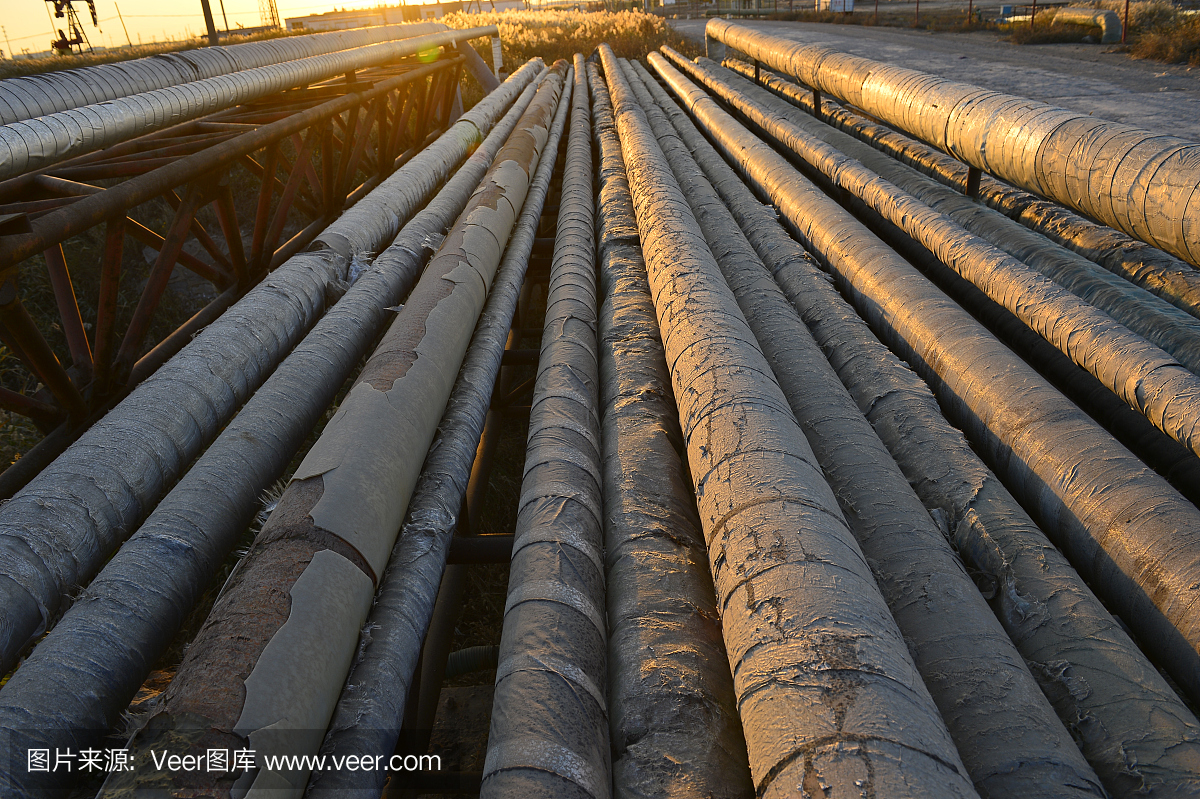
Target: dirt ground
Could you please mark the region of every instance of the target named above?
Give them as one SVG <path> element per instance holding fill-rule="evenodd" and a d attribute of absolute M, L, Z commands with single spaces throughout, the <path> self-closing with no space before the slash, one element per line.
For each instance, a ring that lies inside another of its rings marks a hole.
<path fill-rule="evenodd" d="M 951 33 L 877 27 L 788 22 L 748 21 L 744 24 L 803 42 L 821 43 L 851 53 L 1030 98 L 1115 121 L 1200 142 L 1200 69 L 1133 59 L 1106 46 L 1081 44 L 1017 45 L 1004 40 L 1003 35 L 995 32 Z M 687 36 L 703 41 L 704 20 L 677 20 L 670 23 Z M 900 3 L 886 3 L 888 8 L 898 8 Z"/>

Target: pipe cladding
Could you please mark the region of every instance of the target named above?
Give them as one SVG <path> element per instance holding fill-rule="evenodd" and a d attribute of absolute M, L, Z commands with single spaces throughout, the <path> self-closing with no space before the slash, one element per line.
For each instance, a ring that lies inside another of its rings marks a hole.
<path fill-rule="evenodd" d="M 69 589 L 86 585 L 124 538 L 137 528 L 169 487 L 324 313 L 328 301 L 369 255 L 394 238 L 401 226 L 430 199 L 448 175 L 473 149 L 541 68 L 539 60 L 522 67 L 503 87 L 485 98 L 445 133 L 329 226 L 308 249 L 278 268 L 127 397 L 0 509 L 0 669 L 11 669 L 25 644 L 43 632 L 60 612 Z"/>
<path fill-rule="evenodd" d="M 574 92 L 540 355 L 531 406 L 527 448 L 516 523 L 489 735 L 480 798 L 537 797 L 604 799 L 612 795 L 608 717 L 605 687 L 607 677 L 603 524 L 598 393 L 597 306 L 590 108 L 583 56 L 574 55 Z"/>
<path fill-rule="evenodd" d="M 824 195 L 764 142 L 754 137 L 676 70 L 658 72 L 740 173 L 774 203 L 804 244 L 831 270 L 874 330 L 933 386 L 952 420 L 959 424 L 1084 576 L 1143 638 L 1144 644 L 1191 696 L 1200 696 L 1200 593 L 1190 587 L 1200 582 L 1200 512 L 1079 410 L 847 212 Z"/>
<path fill-rule="evenodd" d="M 706 24 L 706 36 L 790 75 L 999 178 L 1056 201 L 1195 264 L 1200 264 L 1200 144 L 1009 95 L 813 45 L 762 33 L 726 20 L 714 19 Z"/>
<path fill-rule="evenodd" d="M 944 724 L 813 454 L 713 257 L 656 141 L 609 48 L 600 49 L 613 101 L 651 287 L 684 434 L 702 525 L 706 535 L 723 630 L 758 796 L 778 797 L 829 790 L 853 795 L 867 789 L 881 796 L 977 797 Z"/>
<path fill-rule="evenodd" d="M 391 314 L 387 307 L 402 302 L 441 236 L 461 211 L 534 94 L 531 83 L 459 171 L 364 272 L 279 367 L 94 580 L 0 691 L 0 725 L 28 736 L 12 743 L 24 747 L 87 749 L 120 720 L 121 714 L 255 513 L 261 492 L 279 477 Z M 531 77 L 532 67 L 513 81 L 517 87 Z"/>
<path fill-rule="evenodd" d="M 600 376 L 602 388 L 605 522 L 609 627 L 609 706 L 613 753 L 614 797 L 724 797 L 745 799 L 753 795 L 745 744 L 719 622 L 705 542 L 685 466 L 680 460 L 684 445 L 637 232 L 637 226 L 608 91 L 595 64 L 588 65 L 600 162 L 598 187 L 600 283 L 604 300 L 600 310 Z"/>
<path fill-rule="evenodd" d="M 567 65 L 560 61 L 542 82 L 528 108 L 338 410 L 304 458 L 250 550 L 231 575 L 157 708 L 129 743 L 134 770 L 110 775 L 101 794 L 109 798 L 148 788 L 162 787 L 221 794 L 248 789 L 278 789 L 280 796 L 300 797 L 308 780 L 310 765 L 302 763 L 272 771 L 262 759 L 275 754 L 316 754 L 354 657 L 362 626 L 404 518 L 407 506 L 490 286 L 549 133 Z M 154 770 L 150 752 L 167 744 L 199 754 L 212 747 L 238 749 L 247 744 L 256 752 L 257 769 L 226 773 L 162 772 Z"/>
<path fill-rule="evenodd" d="M 926 506 L 945 529 L 971 567 L 988 578 L 992 607 L 1112 797 L 1166 797 L 1195 795 L 1200 789 L 1200 724 L 1068 563 L 943 415 L 927 385 L 880 343 L 811 258 L 783 229 L 773 209 L 764 207 L 659 85 L 649 79 L 646 84 L 807 326 L 841 379 Z M 671 69 L 657 53 L 648 58 L 655 68 Z"/>
<path fill-rule="evenodd" d="M 653 128 L 724 275 L 781 386 L 871 567 L 894 616 L 981 797 L 1103 797 L 1105 792 L 1039 688 L 1022 659 L 952 549 L 820 351 L 797 314 L 640 80 L 633 87 L 641 96 Z"/>

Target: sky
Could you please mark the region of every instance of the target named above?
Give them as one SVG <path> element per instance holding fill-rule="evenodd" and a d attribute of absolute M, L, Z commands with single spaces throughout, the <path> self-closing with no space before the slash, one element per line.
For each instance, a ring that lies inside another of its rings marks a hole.
<path fill-rule="evenodd" d="M 120 46 L 127 42 L 118 13 L 118 6 L 132 43 L 137 44 L 140 36 L 143 42 L 203 34 L 205 26 L 200 0 L 95 0 L 100 30 L 92 26 L 86 2 L 75 0 L 74 6 L 83 23 L 85 32 L 93 46 Z M 36 52 L 49 49 L 52 28 L 51 24 L 52 4 L 41 0 L 0 0 L 0 48 L 7 54 L 12 50 L 19 53 L 25 50 Z M 323 3 L 318 0 L 275 0 L 282 22 L 285 18 L 324 12 L 335 8 L 355 9 L 379 6 L 381 0 L 339 0 Z M 210 0 L 217 28 L 224 29 L 220 7 L 223 1 L 230 28 L 260 26 L 258 0 Z M 65 19 L 55 19 L 53 28 L 66 28 Z M 391 0 L 387 5 L 396 5 L 401 0 Z"/>

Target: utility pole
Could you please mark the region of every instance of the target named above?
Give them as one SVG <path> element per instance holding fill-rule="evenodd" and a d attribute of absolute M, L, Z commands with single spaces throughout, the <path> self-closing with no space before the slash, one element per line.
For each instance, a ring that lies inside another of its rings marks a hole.
<path fill-rule="evenodd" d="M 219 36 L 211 10 L 209 0 L 201 0 L 201 4 L 206 25 L 210 46 L 217 46 L 219 43 Z"/>
<path fill-rule="evenodd" d="M 118 5 L 114 3 L 115 4 L 119 19 L 122 25 L 124 31 L 127 38 L 127 42 L 132 49 L 132 42 L 124 22 L 123 17 L 121 13 Z"/>
<path fill-rule="evenodd" d="M 223 0 L 220 0 L 220 6 L 222 13 L 223 20 L 225 32 L 228 33 L 229 31 L 229 27 L 226 13 Z"/>
<path fill-rule="evenodd" d="M 8 54 L 11 60 L 14 56 L 14 51 L 12 50 L 11 43 L 7 35 L 6 29 L 4 26 L 0 26 L 0 32 L 3 32 L 6 42 L 8 49 Z"/>

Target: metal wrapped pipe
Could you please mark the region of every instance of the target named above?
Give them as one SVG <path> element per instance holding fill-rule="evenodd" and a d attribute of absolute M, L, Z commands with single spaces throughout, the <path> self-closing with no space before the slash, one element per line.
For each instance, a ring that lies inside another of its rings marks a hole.
<path fill-rule="evenodd" d="M 612 795 L 606 697 L 606 638 L 596 321 L 596 283 L 590 111 L 583 57 L 574 55 L 575 86 L 540 355 L 531 408 L 526 457 L 518 509 L 487 749 L 480 798 L 537 797 L 606 799 Z"/>
<path fill-rule="evenodd" d="M 1200 724 L 1059 552 L 943 415 L 927 385 L 880 343 L 806 252 L 784 231 L 772 209 L 762 205 L 659 84 L 648 78 L 645 83 L 832 364 L 837 373 L 926 506 L 940 520 L 971 567 L 993 581 L 996 614 L 1112 797 L 1172 797 L 1200 790 Z"/>
<path fill-rule="evenodd" d="M 852 795 L 865 791 L 881 796 L 977 797 L 939 712 L 913 664 L 906 645 L 811 450 L 712 255 L 659 147 L 608 46 L 600 47 L 612 97 L 651 288 L 680 415 L 701 521 L 707 540 L 719 610 L 757 795 L 768 798 L 827 791 Z"/>
<path fill-rule="evenodd" d="M 555 158 L 565 123 L 569 103 L 561 102 L 523 207 L 503 257 L 419 479 L 361 637 L 363 643 L 339 700 L 320 752 L 335 758 L 367 752 L 394 752 L 410 690 L 441 583 L 451 539 L 455 531 L 491 399 L 555 165 Z M 386 772 L 328 771 L 313 775 L 305 795 L 312 799 L 378 798 Z"/>
<path fill-rule="evenodd" d="M 16 731 L 7 742 L 17 751 L 33 748 L 81 749 L 93 746 L 112 728 L 255 513 L 261 492 L 277 479 L 392 313 L 387 308 L 402 301 L 445 230 L 454 222 L 533 96 L 535 86 L 531 83 L 479 147 L 424 210 L 417 214 L 275 371 L 135 533 L 100 572 L 72 607 L 0 690 L 0 727 Z"/>
<path fill-rule="evenodd" d="M 672 51 L 668 53 L 686 72 L 722 96 L 735 97 L 738 103 L 752 103 L 759 112 L 795 125 L 828 144 L 845 146 L 848 155 L 865 157 L 887 179 L 1015 257 L 1019 257 L 1084 300 L 1096 304 L 1180 360 L 1194 374 L 1200 373 L 1200 326 L 1195 319 L 1070 252 L 1051 244 L 1017 223 L 919 175 L 907 167 L 789 107 L 704 58 L 692 63 Z M 889 223 L 863 202 L 851 196 L 850 207 L 866 219 L 882 237 L 930 277 L 1090 415 L 1194 502 L 1200 497 L 1200 457 L 1156 428 L 1152 422 L 1002 307 L 946 266 L 904 231 Z M 809 176 L 830 188 L 826 176 L 810 168 Z"/>
<path fill-rule="evenodd" d="M 1097 224 L 1056 203 L 1050 202 L 986 175 L 981 175 L 976 196 L 979 201 L 1159 297 L 1194 316 L 1200 316 L 1200 272 L 1194 266 L 1113 228 Z M 895 158 L 902 163 L 961 193 L 968 193 L 969 167 L 936 149 L 885 126 L 874 123 L 827 97 L 822 97 L 819 119 Z M 759 83 L 769 91 L 812 114 L 815 110 L 812 92 L 765 70 L 760 70 Z M 745 77 L 754 77 L 754 67 L 742 61 L 727 58 L 723 65 Z"/>
<path fill-rule="evenodd" d="M 756 121 L 767 116 L 782 119 L 858 161 L 863 166 L 971 232 L 1038 271 L 1173 356 L 1194 374 L 1200 374 L 1200 321 L 1069 250 L 1046 240 L 1021 224 L 979 204 L 869 146 L 809 116 L 706 59 L 696 59 L 694 76 L 710 90 L 730 102 L 752 104 L 755 112 L 749 117 Z"/>
<path fill-rule="evenodd" d="M 852 55 L 763 33 L 725 20 L 713 19 L 706 24 L 706 35 L 859 108 L 869 114 L 1002 179 L 1056 201 L 1197 265 L 1200 260 L 1200 144 L 1111 122 L 1076 112 Z"/>
<path fill-rule="evenodd" d="M 289 89 L 358 69 L 375 66 L 407 56 L 478 37 L 499 35 L 496 26 L 451 30 L 290 61 L 194 81 L 0 126 L 0 181 L 115 144 L 131 138 Z"/>
<path fill-rule="evenodd" d="M 1053 21 L 1059 24 L 1070 24 L 1101 27 L 1102 31 L 1101 44 L 1113 44 L 1121 42 L 1123 38 L 1123 29 L 1120 19 L 1114 11 L 1096 8 L 1076 7 L 1066 7 L 1055 10 Z"/>
<path fill-rule="evenodd" d="M 681 455 L 684 446 L 638 236 L 636 221 L 607 89 L 595 64 L 588 64 L 599 162 L 599 266 L 602 301 L 599 330 L 609 647 L 609 711 L 613 756 L 613 797 L 721 797 L 745 799 L 753 795 L 745 742 L 735 703 L 732 678 L 722 639 L 703 534 Z"/>
<path fill-rule="evenodd" d="M 935 255 L 939 261 L 967 280 L 1083 368 L 1168 435 L 1200 455 L 1200 378 L 1170 355 L 1059 284 L 959 225 L 954 219 L 935 210 L 797 124 L 794 110 L 765 91 L 738 79 L 711 62 L 686 68 L 714 80 L 722 97 L 772 138 L 799 156 L 835 186 L 846 191 Z M 1159 336 L 1189 355 L 1195 347 L 1195 332 L 1177 328 L 1160 331 Z M 1145 316 L 1145 308 L 1129 308 L 1114 302 L 1131 316 Z M 1152 331 L 1162 327 L 1162 318 L 1148 319 L 1144 327 Z M 1071 272 L 1066 264 L 1047 267 L 1061 277 Z M 1074 286 L 1083 283 L 1088 276 L 1070 273 Z M 735 91 L 728 86 L 729 77 L 741 83 Z M 672 50 L 677 62 L 684 59 Z M 1200 368 L 1200 357 L 1192 360 Z"/>
<path fill-rule="evenodd" d="M 1049 705 L 1024 662 L 943 535 L 822 354 L 803 323 L 663 113 L 635 75 L 632 82 L 699 225 L 810 445 L 869 564 L 981 797 L 1105 797 L 1100 782 Z"/>
<path fill-rule="evenodd" d="M 311 247 L 276 270 L 110 412 L 19 493 L 0 507 L 0 668 L 10 669 L 22 648 L 57 616 L 68 590 L 86 584 L 123 539 L 141 523 L 165 491 L 326 310 L 327 294 L 348 276 L 352 259 L 366 257 L 395 236 L 400 226 L 422 206 L 542 68 L 532 61 L 464 116 L 448 132 L 396 172 L 321 234 Z"/>
<path fill-rule="evenodd" d="M 0 80 L 0 126 L 57 112 L 248 69 L 395 40 L 449 30 L 441 23 L 423 22 L 338 31 L 158 54 L 132 60 Z"/>
<path fill-rule="evenodd" d="M 1192 697 L 1200 696 L 1200 593 L 1190 587 L 1200 583 L 1200 512 L 1066 399 L 912 267 L 808 181 L 768 145 L 752 135 L 663 59 L 655 59 L 655 68 L 724 155 L 749 182 L 774 202 L 801 240 L 832 271 L 875 331 L 931 384 L 951 419 L 958 423 L 1073 564 L 1138 633 L 1144 645 Z"/>
<path fill-rule="evenodd" d="M 335 415 L 300 464 L 251 549 L 231 575 L 155 711 L 130 741 L 132 771 L 110 774 L 100 795 L 110 797 L 146 788 L 184 789 L 200 793 L 277 789 L 282 796 L 300 797 L 309 777 L 312 761 L 269 766 L 267 755 L 316 755 L 352 662 L 377 581 L 382 576 L 419 473 L 499 262 L 549 133 L 566 66 L 561 61 L 544 80 L 518 124 Z M 238 772 L 162 773 L 154 767 L 152 751 L 169 743 L 199 754 L 219 745 L 240 749 L 247 743 L 256 753 L 256 768 Z"/>

